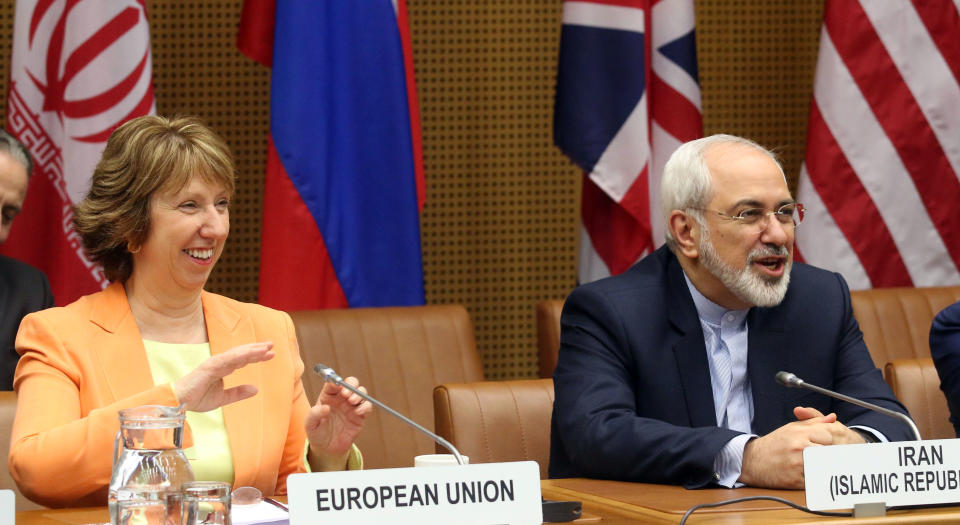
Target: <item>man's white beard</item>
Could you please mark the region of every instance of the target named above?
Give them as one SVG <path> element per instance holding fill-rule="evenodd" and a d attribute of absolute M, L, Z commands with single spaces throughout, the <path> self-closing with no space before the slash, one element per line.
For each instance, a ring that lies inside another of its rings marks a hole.
<path fill-rule="evenodd" d="M 751 264 L 757 259 L 770 256 L 788 256 L 786 246 L 781 246 L 779 250 L 765 246 L 751 251 L 747 257 L 746 266 L 740 270 L 735 269 L 720 258 L 713 246 L 707 228 L 700 228 L 703 233 L 699 247 L 699 253 L 703 265 L 707 270 L 721 281 L 723 285 L 741 300 L 756 306 L 767 307 L 775 306 L 782 302 L 789 285 L 792 260 L 786 260 L 783 275 L 778 277 L 768 276 L 754 272 Z"/>

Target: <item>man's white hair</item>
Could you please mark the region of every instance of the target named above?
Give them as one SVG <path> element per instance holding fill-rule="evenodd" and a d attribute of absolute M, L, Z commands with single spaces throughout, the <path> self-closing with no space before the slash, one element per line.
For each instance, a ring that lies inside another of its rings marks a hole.
<path fill-rule="evenodd" d="M 774 154 L 752 140 L 728 134 L 716 134 L 685 143 L 675 150 L 665 165 L 661 186 L 661 204 L 665 227 L 665 241 L 671 249 L 675 248 L 676 242 L 669 229 L 669 217 L 673 210 L 693 211 L 692 213 L 702 226 L 702 215 L 695 209 L 705 207 L 712 197 L 713 191 L 710 171 L 706 163 L 705 154 L 710 147 L 719 144 L 737 144 L 757 150 L 769 156 L 776 164 L 783 176 L 782 165 Z"/>

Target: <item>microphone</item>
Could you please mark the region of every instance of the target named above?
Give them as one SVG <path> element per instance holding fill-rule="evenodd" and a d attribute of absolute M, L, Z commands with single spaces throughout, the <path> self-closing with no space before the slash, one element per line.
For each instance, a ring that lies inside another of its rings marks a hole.
<path fill-rule="evenodd" d="M 908 424 L 918 442 L 922 440 L 918 429 L 910 417 L 902 413 L 892 410 L 814 385 L 805 382 L 794 374 L 784 371 L 780 371 L 775 375 L 776 381 L 785 386 L 791 388 L 805 388 L 827 396 L 842 400 L 901 420 Z"/>
<path fill-rule="evenodd" d="M 431 438 L 434 442 L 444 447 L 452 453 L 456 459 L 459 465 L 464 465 L 464 460 L 460 452 L 451 443 L 410 419 L 391 408 L 364 392 L 346 382 L 331 368 L 318 362 L 313 369 L 316 374 L 324 378 L 325 382 L 329 382 L 340 386 L 347 389 L 391 414 L 412 427 Z"/>

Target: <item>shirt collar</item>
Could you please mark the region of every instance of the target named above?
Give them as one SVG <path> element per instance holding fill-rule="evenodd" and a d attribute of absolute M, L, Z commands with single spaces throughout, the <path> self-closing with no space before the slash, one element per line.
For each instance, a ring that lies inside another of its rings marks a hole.
<path fill-rule="evenodd" d="M 729 310 L 722 306 L 715 303 L 703 295 L 692 283 L 684 271 L 684 278 L 693 299 L 699 318 L 704 321 L 716 326 L 719 326 L 725 314 L 732 313 L 734 317 L 733 325 L 737 326 L 742 325 L 746 320 L 749 308 L 738 310 Z"/>

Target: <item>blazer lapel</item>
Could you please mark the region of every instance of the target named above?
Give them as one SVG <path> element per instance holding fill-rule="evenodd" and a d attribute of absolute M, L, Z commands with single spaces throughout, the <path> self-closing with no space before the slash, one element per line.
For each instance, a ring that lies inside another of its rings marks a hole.
<path fill-rule="evenodd" d="M 140 332 L 132 313 L 122 283 L 113 283 L 102 292 L 88 296 L 91 303 L 90 322 L 102 329 L 94 330 L 90 341 L 92 350 L 99 360 L 103 374 L 104 382 L 108 387 L 113 399 L 105 404 L 132 396 L 143 391 L 154 383 Z"/>
<path fill-rule="evenodd" d="M 256 480 L 261 460 L 261 450 L 264 416 L 263 395 L 256 395 L 245 400 L 224 406 L 222 410 L 233 457 L 235 477 L 234 486 L 248 486 L 265 485 Z M 202 298 L 206 326 L 212 355 L 220 354 L 239 345 L 256 342 L 256 336 L 251 320 L 242 316 L 221 298 L 203 291 Z M 247 366 L 234 371 L 224 379 L 224 389 L 246 384 L 252 384 L 261 388 L 264 383 L 261 371 L 263 367 Z"/>
<path fill-rule="evenodd" d="M 682 268 L 673 255 L 667 264 L 668 287 L 666 300 L 668 321 L 678 338 L 674 344 L 673 349 L 683 389 L 686 407 L 691 427 L 717 426 L 707 355 L 702 330 L 693 300 L 687 287 Z"/>
<path fill-rule="evenodd" d="M 754 406 L 753 430 L 761 434 L 765 434 L 782 425 L 784 420 L 790 421 L 794 418 L 789 412 L 792 407 L 786 407 L 787 392 L 786 388 L 776 383 L 775 376 L 778 371 L 789 369 L 791 348 L 785 329 L 786 321 L 783 317 L 783 308 L 753 308 L 748 316 L 748 373 L 750 380 Z"/>

